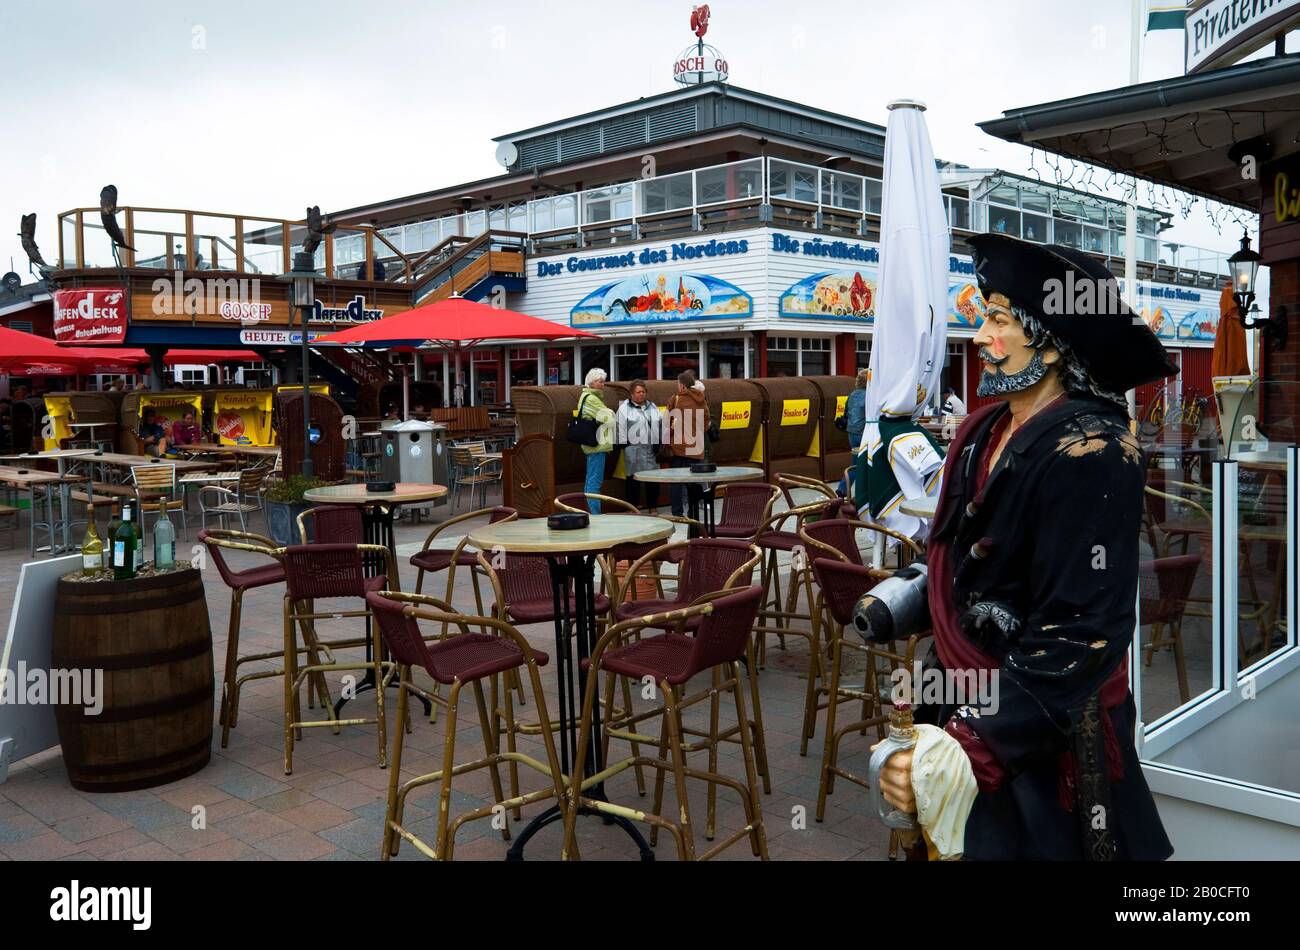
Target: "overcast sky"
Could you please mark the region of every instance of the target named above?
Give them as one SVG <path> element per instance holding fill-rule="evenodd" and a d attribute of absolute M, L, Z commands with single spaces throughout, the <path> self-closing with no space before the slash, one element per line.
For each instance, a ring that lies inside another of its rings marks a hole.
<path fill-rule="evenodd" d="M 122 204 L 298 218 L 308 203 L 332 210 L 496 175 L 491 137 L 673 88 L 670 64 L 694 38 L 688 27 L 691 2 L 538 0 L 339 2 L 134 0 L 124 3 L 2 0 L 0 86 L 5 92 L 4 148 L 0 152 L 0 264 L 28 274 L 16 234 L 21 213 L 38 212 L 38 240 L 48 260 L 57 257 L 56 214 L 76 206 L 94 207 L 103 184 L 116 183 Z M 715 0 L 707 39 L 726 54 L 733 84 L 883 124 L 888 100 L 900 97 L 923 99 L 937 157 L 974 166 L 1027 171 L 1030 151 L 984 135 L 974 124 L 1013 108 L 1128 84 L 1129 0 L 865 0 L 791 4 L 766 0 Z M 1182 73 L 1181 33 L 1162 31 L 1145 40 L 1143 80 Z M 1230 250 L 1237 242 L 1234 227 L 1217 235 L 1200 205 L 1170 236 L 1175 240 Z"/>

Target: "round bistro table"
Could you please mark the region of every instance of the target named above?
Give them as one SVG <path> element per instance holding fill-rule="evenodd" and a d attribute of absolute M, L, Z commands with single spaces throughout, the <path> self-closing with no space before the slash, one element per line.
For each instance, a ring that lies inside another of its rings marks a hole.
<path fill-rule="evenodd" d="M 588 679 L 583 664 L 596 643 L 594 567 L 597 556 L 621 544 L 644 544 L 666 539 L 673 533 L 674 524 L 662 518 L 638 515 L 608 514 L 590 515 L 588 528 L 561 530 L 549 529 L 546 518 L 523 519 L 481 526 L 468 532 L 469 542 L 483 552 L 541 555 L 548 561 L 556 613 L 555 626 L 559 711 L 558 728 L 562 770 L 568 775 L 578 747 L 580 713 Z M 524 846 L 544 826 L 564 818 L 559 802 L 532 819 L 510 847 L 506 860 L 522 860 Z M 603 768 L 599 703 L 593 709 L 593 724 L 585 759 L 585 776 L 594 775 Z M 601 816 L 622 827 L 639 848 L 642 860 L 653 860 L 655 856 L 636 827 L 625 818 Z M 603 799 L 603 788 L 596 786 L 588 791 L 592 797 Z M 573 585 L 572 611 L 568 590 Z M 597 814 L 584 809 L 581 814 Z M 577 655 L 572 654 L 575 640 Z"/>
<path fill-rule="evenodd" d="M 436 484 L 396 483 L 392 492 L 370 492 L 363 483 L 321 487 L 304 492 L 304 500 L 318 504 L 357 506 L 361 508 L 363 527 L 363 543 L 384 546 L 390 551 L 395 571 L 398 563 L 394 535 L 394 515 L 402 504 L 423 502 L 444 497 L 449 489 L 445 486 Z M 378 555 L 364 558 L 367 572 L 372 576 L 386 572 L 387 566 Z M 369 667 L 354 691 L 353 695 L 375 688 L 373 669 Z M 335 706 L 336 717 L 349 697 L 340 697 Z M 371 639 L 366 637 L 366 659 L 371 660 Z M 426 714 L 430 711 L 426 702 Z"/>
<path fill-rule="evenodd" d="M 763 478 L 763 469 L 745 466 L 718 466 L 714 471 L 705 473 L 692 472 L 689 467 L 653 469 L 637 472 L 633 477 L 639 481 L 660 484 L 688 486 L 688 515 L 691 519 L 702 523 L 704 537 L 713 537 L 715 533 L 714 512 L 714 488 L 716 484 Z M 692 528 L 689 536 L 696 536 L 696 529 Z M 697 488 L 698 492 L 689 489 Z"/>
<path fill-rule="evenodd" d="M 938 501 L 938 497 L 925 496 L 912 499 L 906 499 L 900 503 L 899 509 L 902 513 L 925 519 L 932 519 L 936 513 Z"/>

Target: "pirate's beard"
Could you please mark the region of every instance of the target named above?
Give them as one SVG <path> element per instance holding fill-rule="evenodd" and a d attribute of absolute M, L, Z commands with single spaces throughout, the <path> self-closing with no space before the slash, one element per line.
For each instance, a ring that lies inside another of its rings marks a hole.
<path fill-rule="evenodd" d="M 1050 368 L 1043 358 L 1042 351 L 1035 348 L 1030 362 L 1019 371 L 1009 374 L 1002 371 L 1001 366 L 1008 359 L 1007 355 L 999 358 L 986 348 L 980 348 L 979 359 L 994 367 L 993 371 L 984 370 L 981 374 L 976 393 L 981 397 L 998 397 L 1028 389 L 1044 378 Z"/>

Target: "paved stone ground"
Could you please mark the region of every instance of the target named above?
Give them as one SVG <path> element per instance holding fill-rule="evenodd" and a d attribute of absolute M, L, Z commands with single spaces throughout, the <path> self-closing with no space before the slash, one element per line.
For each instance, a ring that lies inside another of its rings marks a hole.
<path fill-rule="evenodd" d="M 378 766 L 373 727 L 344 727 L 339 735 L 313 728 L 296 747 L 294 774 L 282 772 L 281 680 L 272 678 L 250 682 L 243 693 L 238 724 L 226 749 L 214 746 L 211 764 L 192 777 L 165 787 L 122 794 L 88 794 L 71 789 L 57 748 L 16 763 L 0 790 L 0 860 L 48 859 L 111 860 L 178 858 L 198 860 L 377 859 L 381 839 L 388 772 Z M 760 797 L 770 854 L 773 859 L 884 859 L 888 838 L 883 826 L 867 816 L 865 791 L 842 780 L 830 798 L 824 823 L 814 821 L 823 731 L 819 728 L 806 758 L 798 753 L 808 658 L 805 640 L 792 637 L 784 651 L 772 637 L 760 682 L 773 793 Z M 281 586 L 250 592 L 244 603 L 241 653 L 268 651 L 281 648 Z M 401 776 L 406 779 L 439 768 L 444 718 L 433 724 L 418 719 L 405 745 Z M 580 822 L 580 846 L 585 859 L 633 859 L 636 849 L 620 831 L 590 817 Z M 1143 671 L 1143 691 L 1148 706 L 1160 712 L 1179 704 L 1172 653 L 1161 651 Z M 218 684 L 223 673 L 230 594 L 214 568 L 204 571 Z M 486 819 L 464 825 L 456 837 L 455 858 L 501 860 L 509 846 Z M 1208 624 L 1190 616 L 1184 627 L 1193 694 L 1203 688 L 1209 676 Z M 26 559 L 24 519 L 16 550 L 0 550 L 0 616 L 8 617 L 20 566 Z M 486 770 L 454 780 L 452 815 L 492 801 Z M 405 820 L 411 831 L 432 842 L 436 784 L 412 795 Z M 399 565 L 403 585 L 413 589 L 416 573 L 407 562 L 432 526 L 427 521 L 398 527 Z M 482 745 L 471 702 L 463 710 L 457 737 L 460 760 L 476 754 Z M 647 809 L 652 799 L 639 797 L 630 771 L 607 783 L 610 800 Z M 534 837 L 526 854 L 533 859 L 558 859 L 561 828 L 553 824 Z M 719 836 L 743 824 L 741 804 L 725 789 L 719 793 Z M 863 772 L 872 737 L 847 738 L 841 764 Z M 531 643 L 554 655 L 554 628 L 544 625 L 522 628 Z M 724 745 L 720 771 L 743 778 L 737 746 Z M 691 805 L 702 851 L 703 786 L 692 789 Z M 454 596 L 457 607 L 472 613 L 474 599 L 463 573 Z M 355 633 L 360 622 L 338 621 L 321 629 L 327 639 Z M 551 710 L 556 709 L 554 666 L 541 671 Z M 750 850 L 742 842 L 724 853 L 723 859 L 751 860 Z M 372 694 L 364 694 L 351 705 L 358 716 L 374 709 Z M 542 759 L 541 742 L 523 736 L 520 749 Z M 524 788 L 539 788 L 543 777 L 525 771 Z M 655 852 L 668 860 L 676 854 L 665 838 Z M 421 858 L 413 847 L 404 844 L 399 860 Z M 194 814 L 202 808 L 207 827 L 194 829 Z M 525 821 L 546 806 L 539 803 L 524 811 Z M 701 725 L 704 705 L 687 722 Z M 674 801 L 670 779 L 665 801 L 670 810 Z M 266 531 L 260 514 L 251 530 Z M 330 685 L 337 696 L 341 679 L 335 676 Z M 520 718 L 532 718 L 530 701 Z"/>
<path fill-rule="evenodd" d="M 250 682 L 243 693 L 238 724 L 226 749 L 218 748 L 218 727 L 210 764 L 190 778 L 156 789 L 118 794 L 90 794 L 71 789 L 58 748 L 19 761 L 0 788 L 0 859 L 150 860 L 378 859 L 389 771 L 378 767 L 373 727 L 344 727 L 337 737 L 327 729 L 311 729 L 296 747 L 294 774 L 283 774 L 280 679 Z M 770 856 L 775 859 L 884 859 L 888 838 L 883 826 L 866 816 L 865 792 L 843 781 L 830 798 L 824 823 L 814 821 L 822 735 L 820 729 L 807 757 L 798 754 L 808 654 L 805 640 L 791 638 L 784 652 L 773 637 L 760 681 L 773 793 L 760 797 Z M 250 592 L 244 602 L 241 653 L 281 647 L 281 586 Z M 439 768 L 445 716 L 435 725 L 418 719 L 404 747 L 403 779 Z M 637 851 L 623 833 L 593 817 L 580 820 L 580 846 L 584 859 L 634 859 Z M 486 819 L 464 825 L 456 837 L 456 859 L 501 860 L 509 846 Z M 214 568 L 204 571 L 218 683 L 223 673 L 230 594 Z M 452 815 L 492 801 L 486 770 L 454 780 Z M 436 784 L 413 793 L 405 822 L 414 833 L 433 841 Z M 431 528 L 427 522 L 398 528 L 400 572 L 403 586 L 414 587 L 415 572 L 406 561 Z M 0 552 L 0 615 L 7 618 L 25 549 Z M 471 703 L 463 707 L 456 742 L 464 756 L 477 755 L 482 743 Z M 561 831 L 556 823 L 538 833 L 525 852 L 530 859 L 559 859 Z M 610 800 L 648 809 L 652 798 L 639 798 L 630 770 L 607 783 Z M 744 824 L 739 799 L 726 789 L 719 791 L 718 836 Z M 844 764 L 864 770 L 869 738 L 848 739 Z M 554 655 L 554 629 L 548 625 L 523 628 L 530 642 Z M 703 850 L 704 785 L 693 782 L 691 811 L 699 829 L 697 848 Z M 724 744 L 719 770 L 743 779 L 738 746 Z M 359 631 L 360 621 L 336 621 L 320 631 L 327 638 Z M 458 607 L 472 611 L 472 591 L 464 575 L 455 597 Z M 551 708 L 556 709 L 554 666 L 541 671 Z M 725 851 L 723 859 L 753 860 L 744 842 Z M 520 749 L 543 759 L 541 741 L 522 736 Z M 541 788 L 542 776 L 525 771 L 520 780 L 526 789 Z M 374 711 L 373 694 L 362 694 L 350 708 Z M 676 851 L 665 835 L 655 853 L 671 861 Z M 404 845 L 399 860 L 424 859 L 410 845 Z M 537 803 L 524 811 L 525 821 L 546 806 Z M 202 811 L 207 827 L 194 829 L 194 815 Z M 706 703 L 687 721 L 702 724 Z M 675 807 L 670 778 L 665 808 Z M 340 678 L 332 676 L 331 688 L 338 693 Z M 520 718 L 531 718 L 531 699 Z M 266 530 L 260 518 L 252 530 Z"/>

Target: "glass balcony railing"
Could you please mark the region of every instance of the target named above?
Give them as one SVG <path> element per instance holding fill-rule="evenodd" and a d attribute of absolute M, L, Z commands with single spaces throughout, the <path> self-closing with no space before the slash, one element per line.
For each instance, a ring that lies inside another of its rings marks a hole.
<path fill-rule="evenodd" d="M 409 280 L 433 261 L 429 253 L 490 231 L 528 236 L 535 252 L 639 240 L 655 236 L 771 222 L 786 226 L 868 236 L 878 233 L 882 196 L 882 180 L 775 158 L 754 158 L 685 171 L 385 227 L 349 226 L 326 236 L 317 252 L 318 273 L 338 279 Z M 135 251 L 122 251 L 124 266 L 221 270 L 276 275 L 286 272 L 303 236 L 303 222 L 175 210 L 123 208 L 118 220 Z M 949 226 L 957 233 L 999 232 L 1042 243 L 1059 243 L 1122 260 L 1126 238 L 1110 210 L 1002 186 L 981 198 L 944 193 Z M 1227 253 L 1161 240 L 1149 215 L 1139 219 L 1137 254 L 1143 280 L 1211 287 L 1228 274 Z M 96 209 L 80 209 L 60 214 L 59 255 L 64 267 L 113 267 L 116 262 Z"/>

